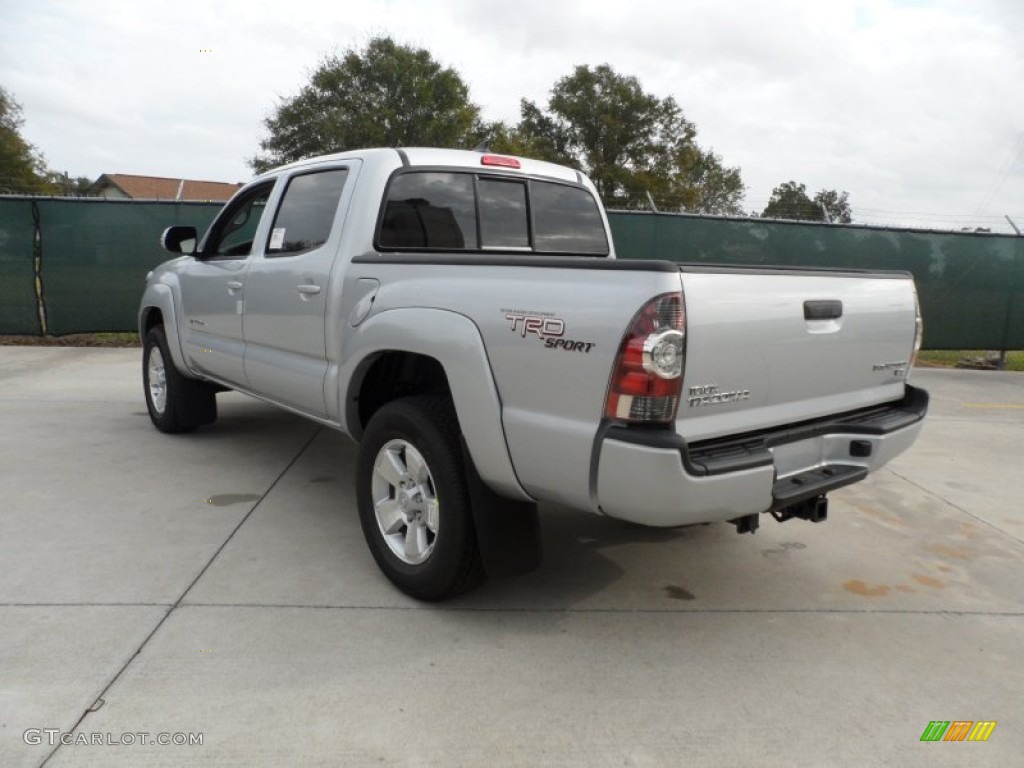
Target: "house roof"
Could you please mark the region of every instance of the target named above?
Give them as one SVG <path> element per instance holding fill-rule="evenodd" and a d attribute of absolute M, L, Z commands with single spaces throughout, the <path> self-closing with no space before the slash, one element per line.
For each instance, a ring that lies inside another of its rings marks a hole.
<path fill-rule="evenodd" d="M 102 174 L 92 186 L 90 191 L 99 192 L 104 186 L 112 185 L 132 199 L 156 199 L 223 202 L 229 199 L 243 184 L 123 174 Z"/>

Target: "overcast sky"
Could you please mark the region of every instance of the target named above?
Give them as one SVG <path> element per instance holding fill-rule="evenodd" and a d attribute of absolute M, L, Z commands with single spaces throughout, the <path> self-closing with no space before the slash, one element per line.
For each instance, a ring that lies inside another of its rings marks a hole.
<path fill-rule="evenodd" d="M 280 98 L 296 94 L 320 59 L 382 34 L 429 49 L 435 58 L 461 73 L 486 118 L 516 122 L 520 97 L 544 103 L 553 84 L 579 64 L 609 64 L 620 73 L 635 75 L 649 93 L 674 97 L 698 130 L 698 141 L 743 171 L 747 210 L 762 210 L 775 186 L 790 179 L 805 183 L 811 193 L 823 188 L 849 191 L 856 222 L 953 227 L 983 225 L 1010 232 L 1004 213 L 1024 228 L 1024 0 L 685 0 L 637 3 L 599 0 L 363 0 L 359 3 L 276 0 L 151 2 L 0 0 L 0 83 L 24 106 L 24 133 L 55 169 L 93 178 L 102 173 L 126 173 L 230 181 L 246 181 L 252 174 L 245 161 L 257 152 L 265 118 Z"/>

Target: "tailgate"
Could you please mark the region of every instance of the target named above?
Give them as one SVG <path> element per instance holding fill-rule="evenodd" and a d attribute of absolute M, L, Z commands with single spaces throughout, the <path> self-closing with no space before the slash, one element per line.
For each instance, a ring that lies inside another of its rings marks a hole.
<path fill-rule="evenodd" d="M 677 418 L 677 431 L 688 441 L 710 439 L 819 418 L 903 398 L 914 343 L 916 307 L 914 285 L 909 274 L 681 266 L 686 316 L 686 355 L 682 393 Z"/>

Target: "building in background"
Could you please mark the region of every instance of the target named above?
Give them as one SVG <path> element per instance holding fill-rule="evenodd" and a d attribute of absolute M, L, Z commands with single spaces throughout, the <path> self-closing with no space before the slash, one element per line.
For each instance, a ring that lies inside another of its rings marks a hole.
<path fill-rule="evenodd" d="M 129 199 L 222 202 L 227 201 L 243 185 L 239 183 L 230 183 L 122 174 L 103 174 L 86 190 L 85 195 L 113 199 Z"/>

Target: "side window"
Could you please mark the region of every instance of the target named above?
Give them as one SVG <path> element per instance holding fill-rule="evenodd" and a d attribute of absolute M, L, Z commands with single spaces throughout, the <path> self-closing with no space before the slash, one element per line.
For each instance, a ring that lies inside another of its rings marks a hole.
<path fill-rule="evenodd" d="M 466 174 L 425 172 L 403 174 L 394 178 L 389 187 L 379 239 L 382 248 L 424 248 L 477 249 L 475 201 L 472 176 Z"/>
<path fill-rule="evenodd" d="M 291 178 L 281 200 L 272 226 L 266 251 L 268 257 L 292 255 L 317 248 L 324 244 L 328 239 L 348 173 L 348 169 L 335 169 L 299 175 Z"/>
<path fill-rule="evenodd" d="M 480 217 L 480 233 L 483 248 L 497 248 L 530 249 L 526 196 L 526 186 L 524 182 L 487 179 L 479 179 L 478 186 Z"/>
<path fill-rule="evenodd" d="M 246 192 L 242 197 L 234 201 L 217 217 L 203 245 L 202 254 L 208 257 L 243 258 L 251 254 L 254 237 L 273 187 L 274 182 L 268 182 Z"/>
<path fill-rule="evenodd" d="M 580 188 L 545 182 L 531 181 L 531 201 L 534 217 L 535 248 L 539 251 L 606 255 L 609 251 L 605 230 L 596 202 L 588 192 Z"/>

